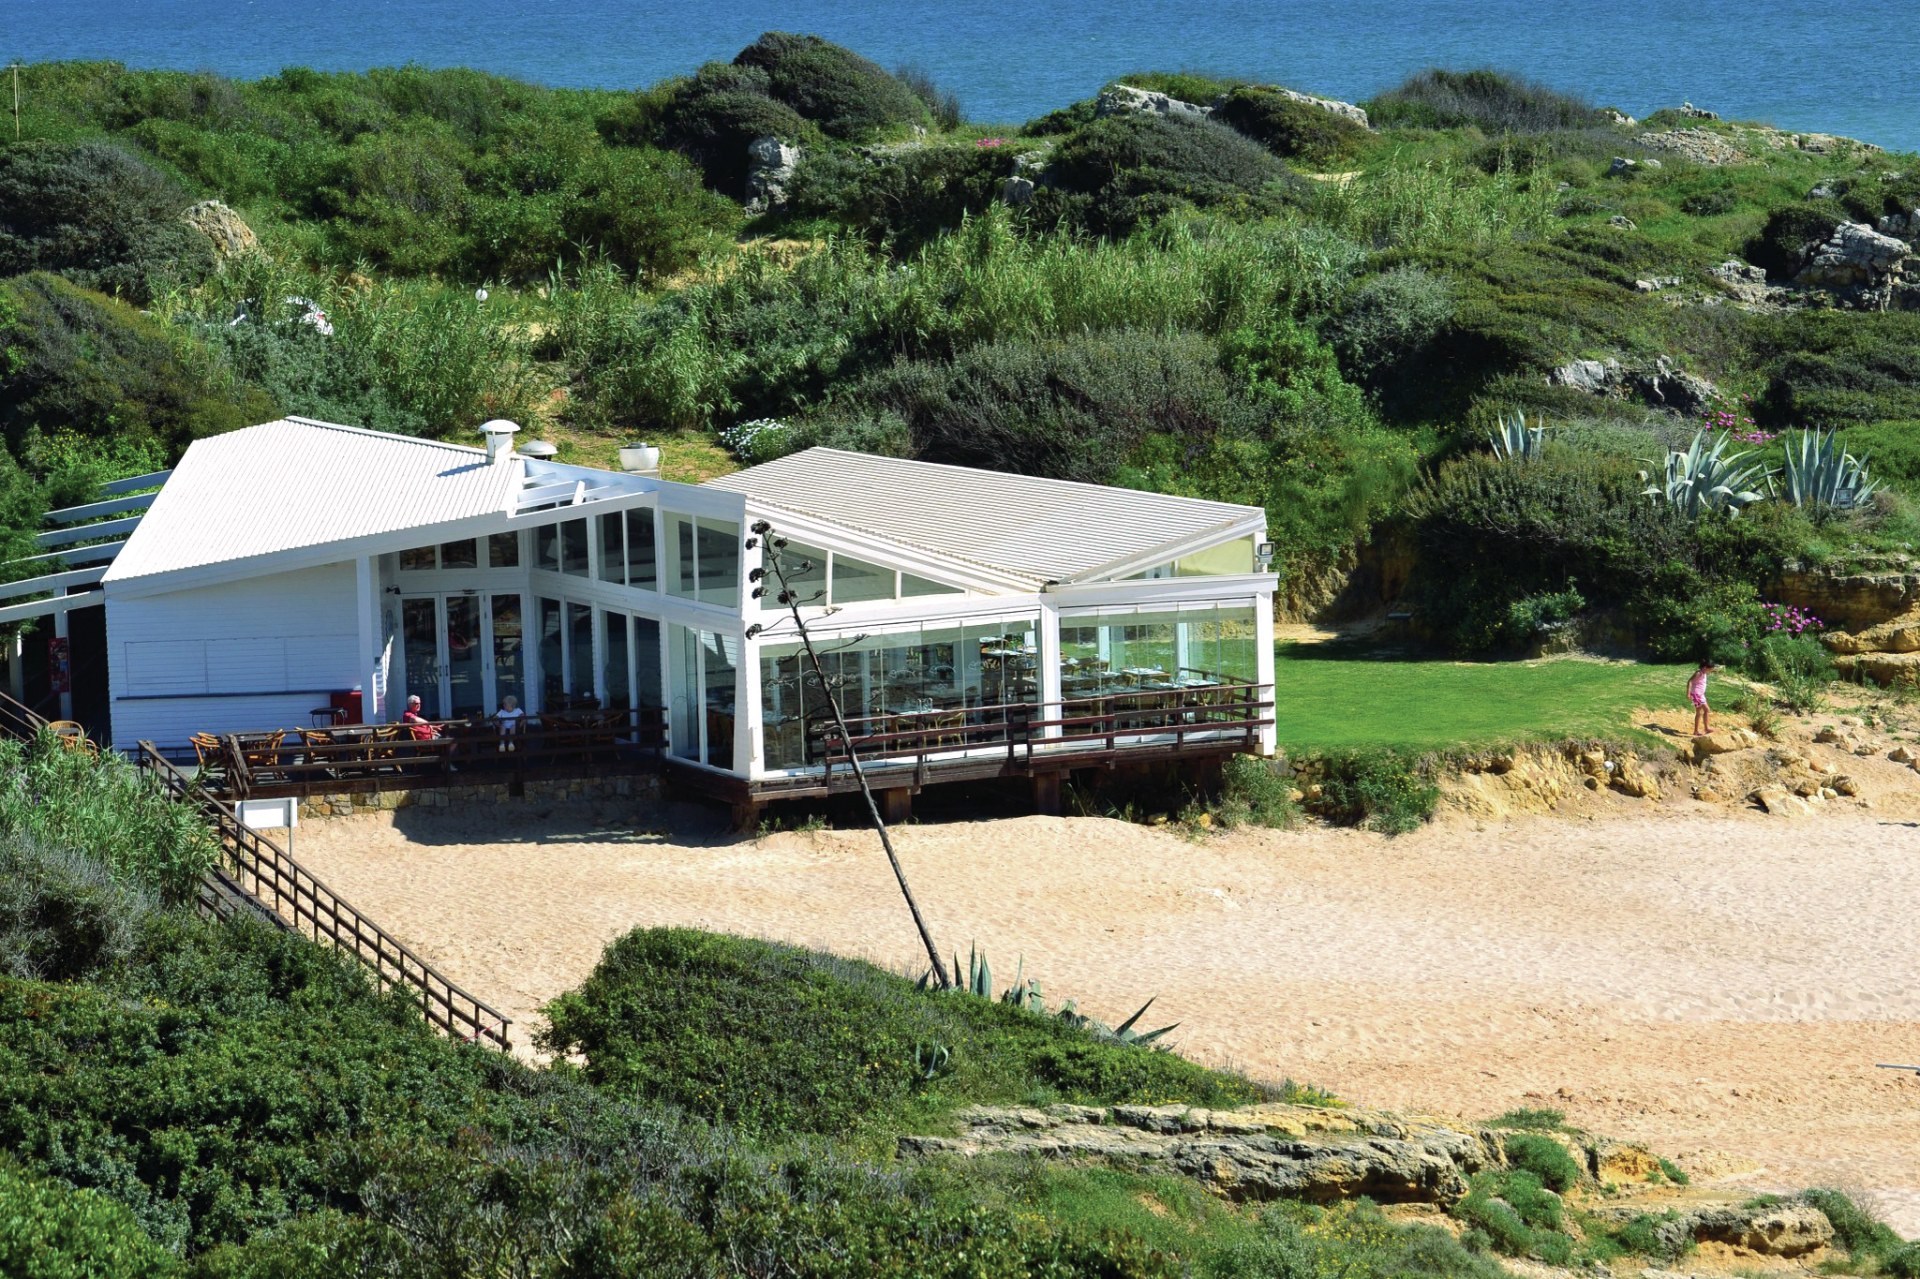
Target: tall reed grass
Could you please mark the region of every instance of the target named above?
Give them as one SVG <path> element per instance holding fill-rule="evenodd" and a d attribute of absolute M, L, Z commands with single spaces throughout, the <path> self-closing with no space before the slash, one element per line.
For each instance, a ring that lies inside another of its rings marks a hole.
<path fill-rule="evenodd" d="M 219 852 L 213 836 L 193 810 L 168 798 L 151 779 L 117 755 L 88 756 L 71 751 L 48 733 L 30 742 L 0 740 L 0 836 L 27 838 L 44 847 L 73 850 L 104 865 L 119 882 L 159 894 L 167 902 L 190 900 L 201 875 L 213 864 Z"/>

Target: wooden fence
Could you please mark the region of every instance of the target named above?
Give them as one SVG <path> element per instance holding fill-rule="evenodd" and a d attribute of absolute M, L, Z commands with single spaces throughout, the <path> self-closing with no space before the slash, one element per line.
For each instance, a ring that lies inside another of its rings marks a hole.
<path fill-rule="evenodd" d="M 823 765 L 829 777 L 835 767 L 847 765 L 852 750 L 873 766 L 912 762 L 918 770 L 937 774 L 941 760 L 978 759 L 989 749 L 1002 752 L 1008 771 L 1029 771 L 1127 758 L 1257 749 L 1259 731 L 1274 721 L 1271 687 L 1234 682 L 1199 686 L 1173 692 L 1137 692 L 1062 700 L 1057 717 L 1047 717 L 1043 705 L 1024 703 L 978 708 L 960 712 L 889 713 L 847 718 L 846 740 L 830 720 L 809 725 L 809 762 Z"/>
<path fill-rule="evenodd" d="M 231 806 L 194 785 L 190 778 L 146 741 L 139 745 L 139 760 L 178 801 L 198 807 L 221 843 L 222 862 L 201 888 L 201 909 L 220 917 L 248 910 L 263 912 L 313 940 L 329 942 L 366 966 L 383 988 L 402 987 L 429 1023 L 461 1038 L 510 1050 L 509 1019 L 455 984 L 332 891 L 265 836 L 245 825 Z"/>

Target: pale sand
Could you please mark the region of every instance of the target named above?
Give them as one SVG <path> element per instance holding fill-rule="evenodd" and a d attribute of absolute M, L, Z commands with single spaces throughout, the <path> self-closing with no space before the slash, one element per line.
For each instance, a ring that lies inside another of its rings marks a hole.
<path fill-rule="evenodd" d="M 1115 1019 L 1157 995 L 1149 1024 L 1180 1021 L 1179 1050 L 1205 1062 L 1314 1083 L 1357 1102 L 1485 1117 L 1515 1106 L 1556 1106 L 1586 1129 L 1649 1142 L 1660 1152 L 1711 1167 L 1713 1150 L 1758 1164 L 1739 1184 L 1765 1188 L 1835 1182 L 1868 1190 L 1903 1233 L 1920 1233 L 1920 1079 L 1873 1067 L 1920 1058 L 1914 940 L 1920 920 L 1920 824 L 1864 812 L 1802 820 L 1654 814 L 1597 821 L 1531 817 L 1484 828 L 1459 818 L 1393 841 L 1355 831 L 1241 832 L 1190 842 L 1178 832 L 1098 819 L 1033 818 L 904 827 L 896 840 L 935 937 L 948 950 L 982 945 L 1003 988 L 1021 956 L 1051 1003 L 1072 995 L 1084 1010 Z M 918 972 L 925 964 L 876 839 L 861 831 L 774 835 L 758 841 L 590 827 L 582 816 L 519 817 L 486 810 L 321 822 L 301 828 L 296 855 L 342 893 L 481 997 L 509 1011 L 522 1041 L 541 1003 L 582 981 L 606 941 L 636 926 L 676 924 L 784 939 Z"/>

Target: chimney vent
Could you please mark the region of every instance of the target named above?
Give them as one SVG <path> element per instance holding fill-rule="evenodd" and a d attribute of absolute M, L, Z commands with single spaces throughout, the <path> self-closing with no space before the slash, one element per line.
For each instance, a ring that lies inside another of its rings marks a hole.
<path fill-rule="evenodd" d="M 493 463 L 511 453 L 513 438 L 520 430 L 518 425 L 506 419 L 495 419 L 486 423 L 479 429 L 485 438 L 488 463 Z"/>

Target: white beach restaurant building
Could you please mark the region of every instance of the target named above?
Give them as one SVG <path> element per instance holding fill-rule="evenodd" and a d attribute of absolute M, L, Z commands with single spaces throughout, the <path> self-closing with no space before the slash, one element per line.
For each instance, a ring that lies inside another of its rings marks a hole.
<path fill-rule="evenodd" d="M 481 449 L 291 417 L 193 443 L 102 574 L 113 743 L 182 747 L 190 736 L 303 725 L 329 705 L 362 722 L 394 721 L 412 694 L 430 718 L 486 717 L 510 694 L 531 713 L 577 705 L 661 710 L 671 763 L 751 782 L 800 777 L 819 766 L 807 727 L 823 720 L 818 683 L 804 674 L 795 623 L 762 573 L 767 536 L 782 538 L 809 625 L 859 734 L 952 725 L 938 744 L 962 758 L 980 738 L 966 727 L 1015 705 L 1032 721 L 1057 722 L 1088 699 L 1173 698 L 1223 687 L 1262 690 L 1265 724 L 1245 732 L 1271 751 L 1272 577 L 1259 508 L 814 448 L 696 486 L 555 462 L 514 450 L 512 424 L 493 423 Z"/>

